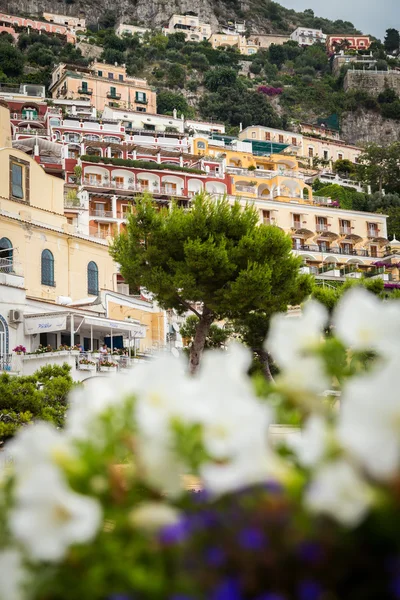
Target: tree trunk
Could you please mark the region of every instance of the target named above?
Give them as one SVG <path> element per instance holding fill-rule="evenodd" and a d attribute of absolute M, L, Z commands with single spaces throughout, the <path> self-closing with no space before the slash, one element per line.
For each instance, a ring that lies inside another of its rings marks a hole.
<path fill-rule="evenodd" d="M 214 314 L 206 307 L 204 307 L 202 315 L 197 326 L 195 336 L 190 351 L 189 371 L 192 375 L 196 373 L 199 367 L 202 353 L 203 353 L 205 342 L 211 326 L 214 320 Z"/>
<path fill-rule="evenodd" d="M 268 352 L 265 350 L 261 348 L 254 348 L 253 350 L 258 357 L 260 361 L 262 368 L 263 373 L 267 381 L 273 383 L 274 381 L 273 377 L 270 370 Z"/>

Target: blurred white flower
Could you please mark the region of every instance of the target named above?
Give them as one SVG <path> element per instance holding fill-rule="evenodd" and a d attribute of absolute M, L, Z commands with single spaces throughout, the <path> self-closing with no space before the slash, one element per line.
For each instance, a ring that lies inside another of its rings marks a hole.
<path fill-rule="evenodd" d="M 283 314 L 278 314 L 273 317 L 271 321 L 270 331 L 265 344 L 266 349 L 271 353 L 274 359 L 281 368 L 291 368 L 296 361 L 303 357 L 321 341 L 322 334 L 324 327 L 328 320 L 328 314 L 326 310 L 322 305 L 315 301 L 309 301 L 305 305 L 300 317 L 296 318 L 290 318 Z"/>
<path fill-rule="evenodd" d="M 359 351 L 374 350 L 390 356 L 393 351 L 399 355 L 400 323 L 400 302 L 383 302 L 371 293 L 361 288 L 355 288 L 346 293 L 336 309 L 334 317 L 334 324 L 336 328 L 336 334 L 347 346 Z"/>
<path fill-rule="evenodd" d="M 222 460 L 238 456 L 253 448 L 258 450 L 267 444 L 268 429 L 272 419 L 272 410 L 268 404 L 259 400 L 255 395 L 251 381 L 247 374 L 247 370 L 251 360 L 250 352 L 239 344 L 235 344 L 230 347 L 230 352 L 214 352 L 205 355 L 200 374 L 196 380 L 196 394 L 202 403 L 203 411 L 201 418 L 203 429 L 203 442 L 208 453 L 216 460 Z"/>
<path fill-rule="evenodd" d="M 96 418 L 106 411 L 112 406 L 122 403 L 124 399 L 120 391 L 117 382 L 120 377 L 111 377 L 106 379 L 104 378 L 94 379 L 87 382 L 84 387 L 77 388 L 69 395 L 70 406 L 66 416 L 65 432 L 68 437 L 75 440 L 81 440 L 90 439 L 100 444 L 104 441 L 98 434 L 96 424 Z"/>
<path fill-rule="evenodd" d="M 147 502 L 130 511 L 129 518 L 130 523 L 135 527 L 151 532 L 155 532 L 164 527 L 177 524 L 180 519 L 180 514 L 177 509 L 163 502 Z"/>
<path fill-rule="evenodd" d="M 61 460 L 73 457 L 74 451 L 65 436 L 48 423 L 42 422 L 20 429 L 14 439 L 7 444 L 7 449 L 13 461 L 13 471 L 20 477 L 27 473 L 38 464 L 54 464 Z"/>
<path fill-rule="evenodd" d="M 330 381 L 325 372 L 323 361 L 318 357 L 309 356 L 311 357 L 301 357 L 295 358 L 291 364 L 284 367 L 276 381 L 280 388 L 284 390 L 285 392 L 295 396 L 300 400 L 305 397 L 307 399 L 310 394 L 315 395 L 320 395 L 331 387 Z"/>
<path fill-rule="evenodd" d="M 369 473 L 378 479 L 386 479 L 397 474 L 400 467 L 400 401 L 398 389 L 398 363 L 390 361 L 375 371 L 355 378 L 348 383 L 342 395 L 340 412 L 338 417 L 337 430 L 338 439 L 346 450 L 356 456 Z"/>
<path fill-rule="evenodd" d="M 101 524 L 102 513 L 100 505 L 95 499 L 73 492 L 66 483 L 58 469 L 48 465 L 39 465 L 17 481 L 15 491 L 15 502 L 10 514 L 9 523 L 10 531 L 18 541 L 22 543 L 32 559 L 45 560 L 53 562 L 58 561 L 64 557 L 70 545 L 77 543 L 89 542 L 94 538 Z"/>
<path fill-rule="evenodd" d="M 321 460 L 325 454 L 328 440 L 328 433 L 326 421 L 321 415 L 313 414 L 308 419 L 299 435 L 293 436 L 289 436 L 287 440 L 287 444 L 295 453 L 300 464 L 305 467 L 315 467 Z"/>
<path fill-rule="evenodd" d="M 135 405 L 135 416 L 140 431 L 146 435 L 157 436 L 164 432 L 171 420 L 178 419 L 183 422 L 194 422 L 202 410 L 201 404 L 193 393 L 195 381 L 186 374 L 184 364 L 175 358 L 170 356 L 158 359 L 142 366 L 134 371 L 134 376 L 125 380 L 125 393 L 135 394 L 137 398 Z"/>
<path fill-rule="evenodd" d="M 178 497 L 183 491 L 182 475 L 186 472 L 185 467 L 179 457 L 175 452 L 172 446 L 171 437 L 167 428 L 163 435 L 153 437 L 149 436 L 138 435 L 136 439 L 136 455 L 139 465 L 139 472 L 146 480 L 149 485 L 158 491 L 172 498 Z"/>
<path fill-rule="evenodd" d="M 347 462 L 343 460 L 337 460 L 324 465 L 316 471 L 305 495 L 305 505 L 313 512 L 322 513 L 331 517 L 345 526 L 357 526 L 365 517 L 372 503 L 372 491 L 356 470 Z"/>
<path fill-rule="evenodd" d="M 26 580 L 27 575 L 23 567 L 21 553 L 15 549 L 8 549 L 6 550 L 0 551 L 0 600 L 25 600 L 29 596 L 23 590 L 23 586 Z"/>

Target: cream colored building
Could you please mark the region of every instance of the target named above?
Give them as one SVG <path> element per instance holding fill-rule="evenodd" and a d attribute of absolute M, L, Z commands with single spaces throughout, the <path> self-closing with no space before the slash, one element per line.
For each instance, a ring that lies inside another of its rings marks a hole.
<path fill-rule="evenodd" d="M 141 39 L 144 35 L 144 34 L 151 31 L 149 28 L 142 27 L 134 25 L 124 24 L 126 23 L 120 23 L 116 29 L 116 35 L 120 36 L 127 35 L 138 35 Z"/>
<path fill-rule="evenodd" d="M 192 15 L 185 15 L 173 14 L 169 21 L 168 26 L 163 28 L 163 33 L 167 35 L 179 32 L 183 32 L 186 37 L 186 41 L 191 41 L 198 42 L 208 40 L 212 32 L 210 23 L 205 23 L 200 21 L 199 17 Z"/>
<path fill-rule="evenodd" d="M 226 47 L 234 47 L 238 49 L 241 54 L 245 55 L 249 55 L 256 54 L 258 50 L 258 45 L 250 38 L 248 39 L 244 36 L 238 33 L 213 33 L 209 39 L 209 41 L 214 49 Z"/>
<path fill-rule="evenodd" d="M 99 61 L 95 61 L 87 68 L 79 66 L 73 69 L 62 62 L 52 71 L 52 81 L 49 89 L 54 99 L 58 98 L 73 100 L 90 98 L 92 104 L 98 111 L 102 111 L 107 105 L 116 108 L 132 109 L 138 112 L 156 113 L 157 109 L 156 102 L 156 92 L 151 89 L 146 80 L 127 76 L 125 66 L 110 65 Z"/>
<path fill-rule="evenodd" d="M 67 216 L 71 211 L 65 207 L 63 180 L 47 174 L 35 160 L 20 150 L 11 146 L 9 109 L 0 103 L 0 168 L 3 175 L 0 179 L 0 370 L 11 365 L 9 358 L 14 347 L 22 343 L 31 352 L 41 344 L 56 348 L 61 344 L 73 345 L 79 342 L 88 350 L 96 350 L 105 339 L 111 340 L 111 348 L 118 338 L 144 352 L 165 347 L 167 330 L 165 313 L 151 301 L 133 296 L 119 274 L 119 268 L 108 253 L 110 240 L 79 232 L 72 219 Z M 29 372 L 35 361 L 28 358 L 18 366 L 18 372 Z M 78 206 L 77 211 L 86 212 Z"/>
<path fill-rule="evenodd" d="M 282 45 L 290 40 L 290 36 L 277 34 L 252 34 L 249 38 L 249 42 L 253 43 L 257 48 L 265 48 L 265 49 L 269 48 L 272 44 L 277 45 Z"/>
<path fill-rule="evenodd" d="M 323 138 L 319 136 L 310 134 L 306 135 L 298 133 L 260 126 L 252 126 L 245 129 L 239 133 L 239 139 L 244 140 L 253 140 L 283 144 L 288 146 L 288 150 L 300 158 L 307 159 L 312 166 L 313 158 L 318 158 L 333 164 L 336 160 L 348 159 L 355 164 L 363 149 L 356 146 L 350 145 L 339 139 Z"/>
<path fill-rule="evenodd" d="M 74 31 L 86 31 L 86 22 L 85 18 L 69 16 L 60 14 L 51 13 L 43 13 L 43 17 L 45 20 L 56 24 L 63 25 Z"/>

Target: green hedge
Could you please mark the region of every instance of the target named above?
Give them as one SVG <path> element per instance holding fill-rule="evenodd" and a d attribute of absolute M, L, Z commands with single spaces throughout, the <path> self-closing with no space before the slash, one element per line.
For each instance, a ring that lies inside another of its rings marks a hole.
<path fill-rule="evenodd" d="M 160 164 L 152 161 L 136 160 L 116 158 L 99 157 L 99 156 L 82 155 L 80 160 L 95 163 L 111 164 L 115 166 L 124 166 L 134 168 L 157 170 L 168 170 L 191 173 L 198 174 L 206 174 L 205 171 L 198 169 L 186 167 L 182 167 L 174 164 Z"/>

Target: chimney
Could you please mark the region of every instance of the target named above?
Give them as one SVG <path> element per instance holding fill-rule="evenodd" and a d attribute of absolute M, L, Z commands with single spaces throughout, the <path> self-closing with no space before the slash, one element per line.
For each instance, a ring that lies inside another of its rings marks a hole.
<path fill-rule="evenodd" d="M 8 147 L 12 147 L 11 125 L 10 120 L 10 111 L 8 106 L 5 102 L 0 100 L 0 148 Z"/>

